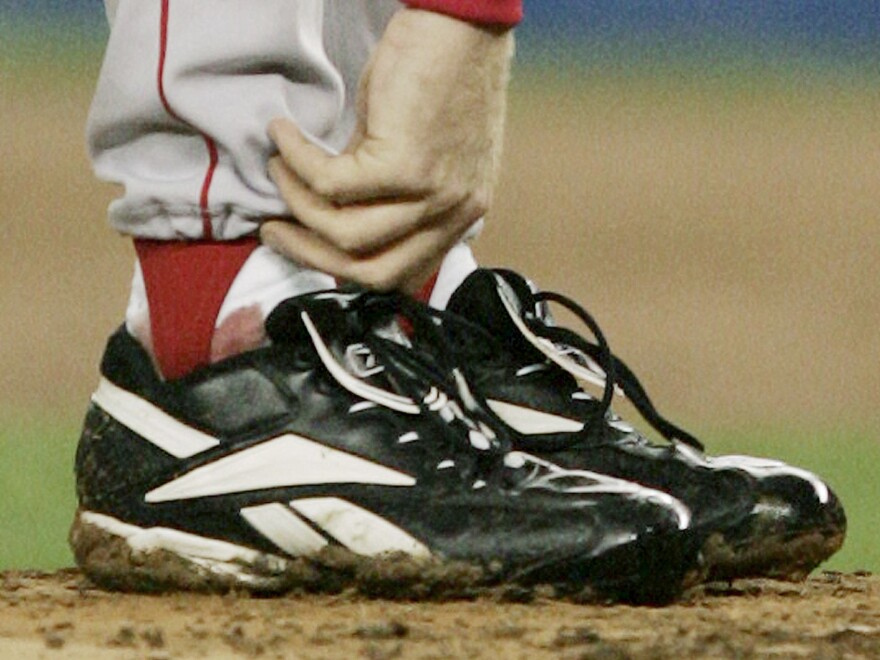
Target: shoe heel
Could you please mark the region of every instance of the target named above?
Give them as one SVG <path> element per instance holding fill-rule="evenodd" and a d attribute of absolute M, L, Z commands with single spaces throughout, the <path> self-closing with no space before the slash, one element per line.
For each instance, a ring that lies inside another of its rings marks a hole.
<path fill-rule="evenodd" d="M 263 593 L 279 593 L 290 589 L 291 579 L 296 572 L 292 570 L 291 562 L 283 558 L 235 545 L 166 528 L 145 528 L 125 523 L 109 516 L 79 508 L 69 531 L 69 542 L 77 564 L 91 581 L 105 589 L 132 592 L 161 592 L 181 590 L 205 592 L 224 592 L 239 589 Z"/>

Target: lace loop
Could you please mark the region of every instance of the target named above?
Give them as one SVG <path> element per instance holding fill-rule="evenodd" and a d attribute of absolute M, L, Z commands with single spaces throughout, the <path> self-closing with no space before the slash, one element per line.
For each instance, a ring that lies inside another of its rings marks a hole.
<path fill-rule="evenodd" d="M 430 314 L 442 324 L 446 337 L 460 360 L 477 362 L 482 365 L 495 361 L 508 363 L 514 353 L 519 360 L 521 351 L 534 351 L 527 357 L 547 366 L 555 365 L 577 380 L 591 382 L 603 389 L 602 397 L 583 420 L 585 426 L 601 437 L 606 426 L 620 420 L 611 409 L 614 393 L 621 393 L 629 399 L 643 418 L 664 438 L 674 444 L 681 443 L 703 452 L 703 445 L 696 438 L 661 415 L 633 371 L 611 351 L 610 345 L 595 318 L 576 302 L 561 293 L 538 290 L 511 270 L 486 270 L 474 288 L 478 296 L 497 296 L 497 300 L 487 301 L 492 311 L 485 311 L 486 322 L 473 321 L 484 316 L 480 298 L 464 299 L 451 311 L 428 310 Z M 549 310 L 550 303 L 558 304 L 576 316 L 589 330 L 596 342 L 590 341 L 577 332 L 555 325 Z M 454 313 L 460 308 L 464 317 Z"/>
<path fill-rule="evenodd" d="M 579 305 L 570 299 L 560 294 L 552 292 L 539 292 L 533 296 L 539 302 L 556 302 L 576 315 L 590 330 L 599 344 L 591 345 L 573 333 L 571 339 L 576 341 L 575 348 L 591 347 L 597 349 L 597 355 L 591 356 L 600 366 L 605 373 L 605 384 L 601 401 L 602 419 L 606 417 L 610 409 L 614 393 L 614 387 L 617 382 L 613 356 L 608 343 L 598 324 L 593 317 Z M 536 321 L 529 326 L 534 330 L 540 329 L 545 331 L 553 329 L 541 321 Z"/>
<path fill-rule="evenodd" d="M 572 331 L 548 325 L 540 320 L 529 325 L 537 334 L 541 334 L 549 339 L 571 344 L 595 361 L 605 373 L 605 382 L 603 396 L 601 402 L 603 418 L 609 413 L 615 387 L 618 384 L 626 396 L 649 424 L 665 438 L 672 442 L 679 441 L 703 452 L 704 447 L 699 440 L 662 416 L 656 408 L 635 373 L 619 358 L 612 353 L 609 345 L 595 319 L 577 303 L 564 295 L 553 292 L 539 292 L 533 295 L 538 302 L 547 301 L 559 304 L 577 316 L 590 330 L 597 340 L 596 344 L 590 343 Z"/>

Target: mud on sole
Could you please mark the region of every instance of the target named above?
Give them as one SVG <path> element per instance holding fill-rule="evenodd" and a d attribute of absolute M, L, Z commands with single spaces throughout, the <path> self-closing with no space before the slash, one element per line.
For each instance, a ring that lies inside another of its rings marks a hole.
<path fill-rule="evenodd" d="M 751 539 L 749 544 L 730 544 L 720 535 L 713 535 L 704 546 L 703 553 L 708 569 L 707 580 L 731 580 L 745 578 L 771 578 L 790 581 L 802 581 L 818 566 L 838 551 L 843 544 L 846 530 L 836 529 L 814 530 L 792 537 L 769 534 L 759 539 Z"/>
<path fill-rule="evenodd" d="M 632 574 L 611 573 L 607 579 L 592 580 L 587 584 L 537 584 L 501 576 L 495 568 L 462 561 L 416 558 L 399 552 L 369 558 L 332 545 L 308 557 L 284 557 L 221 541 L 162 527 L 144 528 L 126 523 L 107 515 L 79 509 L 70 530 L 69 541 L 77 563 L 92 582 L 108 590 L 131 592 L 160 592 L 181 591 L 214 592 L 244 591 L 262 595 L 278 595 L 290 592 L 333 593 L 352 591 L 370 597 L 398 600 L 454 600 L 488 596 L 504 600 L 515 599 L 529 600 L 538 595 L 587 602 L 615 600 L 658 603 L 672 600 L 702 577 L 699 570 L 670 573 L 666 584 L 644 585 L 644 570 L 639 571 L 629 555 L 615 559 L 616 567 L 632 565 Z"/>

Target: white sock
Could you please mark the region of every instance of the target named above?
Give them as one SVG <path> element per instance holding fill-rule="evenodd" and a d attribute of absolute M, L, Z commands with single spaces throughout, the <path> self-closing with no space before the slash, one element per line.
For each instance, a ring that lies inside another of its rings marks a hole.
<path fill-rule="evenodd" d="M 445 309 L 452 295 L 468 276 L 477 269 L 478 265 L 469 244 L 464 241 L 454 246 L 447 255 L 441 265 L 436 282 L 428 302 L 430 306 L 441 310 Z"/>

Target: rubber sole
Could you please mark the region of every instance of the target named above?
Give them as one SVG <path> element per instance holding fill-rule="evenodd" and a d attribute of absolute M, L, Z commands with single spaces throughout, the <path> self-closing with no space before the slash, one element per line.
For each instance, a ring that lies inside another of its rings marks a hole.
<path fill-rule="evenodd" d="M 245 591 L 266 596 L 292 592 L 335 593 L 350 589 L 369 597 L 410 600 L 448 600 L 502 594 L 512 588 L 583 601 L 619 601 L 656 604 L 672 601 L 686 588 L 699 582 L 704 577 L 693 555 L 677 539 L 669 538 L 615 548 L 590 562 L 589 574 L 582 574 L 583 565 L 575 566 L 562 584 L 537 584 L 533 579 L 494 575 L 490 569 L 469 562 L 416 558 L 398 552 L 369 558 L 338 547 L 329 547 L 307 557 L 284 557 L 163 527 L 146 528 L 128 524 L 110 516 L 80 509 L 76 514 L 68 538 L 78 565 L 89 579 L 103 589 L 130 592 L 160 592 L 181 591 L 214 592 Z"/>
<path fill-rule="evenodd" d="M 761 577 L 792 581 L 802 581 L 817 567 L 833 555 L 842 547 L 845 537 L 845 529 L 814 530 L 795 536 L 766 535 L 752 540 L 750 544 L 729 544 L 719 535 L 714 536 L 706 545 L 703 550 L 708 568 L 707 580 L 711 581 Z"/>

